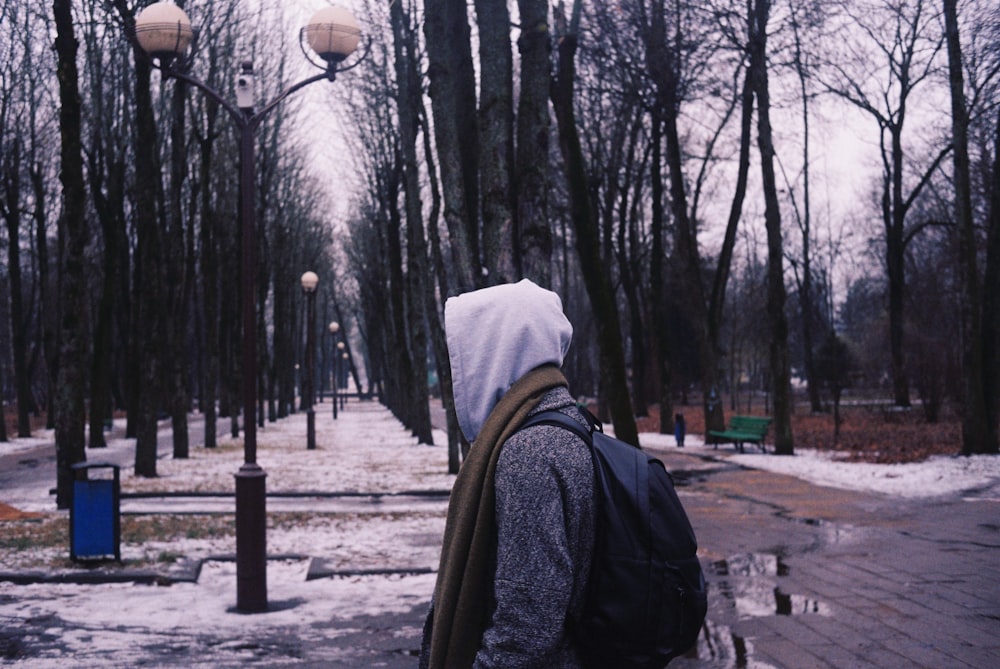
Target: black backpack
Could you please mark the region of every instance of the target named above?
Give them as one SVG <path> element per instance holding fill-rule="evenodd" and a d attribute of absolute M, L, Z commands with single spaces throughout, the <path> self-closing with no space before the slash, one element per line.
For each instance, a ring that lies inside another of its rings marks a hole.
<path fill-rule="evenodd" d="M 593 667 L 659 669 L 695 645 L 707 611 L 706 585 L 697 554 L 697 544 L 693 529 L 674 489 L 672 479 L 661 461 L 637 448 L 602 433 L 599 422 L 585 411 L 592 429 L 558 411 L 543 411 L 529 418 L 520 428 L 545 424 L 565 428 L 579 435 L 591 448 L 595 474 L 596 500 L 595 550 L 583 614 L 571 627 L 582 650 L 581 657 Z"/>

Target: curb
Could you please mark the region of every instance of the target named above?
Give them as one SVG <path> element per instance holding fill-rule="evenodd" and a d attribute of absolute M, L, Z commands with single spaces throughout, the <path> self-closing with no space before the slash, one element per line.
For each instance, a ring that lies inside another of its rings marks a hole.
<path fill-rule="evenodd" d="M 305 581 L 310 581 L 325 578 L 335 578 L 365 576 L 421 575 L 434 573 L 438 570 L 427 567 L 384 568 L 362 569 L 337 569 L 330 565 L 330 560 L 326 558 L 312 558 Z"/>
<path fill-rule="evenodd" d="M 33 570 L 18 572 L 0 572 L 0 582 L 8 582 L 17 585 L 50 584 L 97 585 L 103 584 L 126 583 L 167 586 L 177 583 L 197 583 L 204 563 L 209 562 L 236 562 L 236 554 L 224 554 L 195 559 L 183 558 L 165 570 L 124 568 L 116 569 L 107 567 L 108 562 L 94 562 L 94 567 L 77 570 L 64 570 L 52 572 Z M 266 556 L 268 560 L 274 561 L 293 560 L 310 560 L 310 556 L 298 554 L 274 554 Z"/>

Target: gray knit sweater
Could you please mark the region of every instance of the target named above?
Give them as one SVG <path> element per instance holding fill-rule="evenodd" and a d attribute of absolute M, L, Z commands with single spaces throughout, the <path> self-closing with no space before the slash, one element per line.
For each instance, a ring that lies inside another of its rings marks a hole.
<path fill-rule="evenodd" d="M 589 447 L 578 437 L 563 428 L 540 425 L 516 433 L 503 446 L 495 475 L 496 495 L 497 548 L 491 623 L 485 632 L 474 666 L 478 668 L 557 668 L 582 666 L 567 627 L 567 621 L 580 615 L 594 545 L 594 473 Z M 549 391 L 535 411 L 557 409 L 587 424 L 565 387 Z"/>

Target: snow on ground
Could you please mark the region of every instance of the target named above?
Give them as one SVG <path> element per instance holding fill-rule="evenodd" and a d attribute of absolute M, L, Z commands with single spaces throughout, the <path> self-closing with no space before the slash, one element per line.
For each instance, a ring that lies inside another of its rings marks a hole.
<path fill-rule="evenodd" d="M 932 498 L 972 491 L 995 498 L 1000 498 L 1000 456 L 935 456 L 921 463 L 891 464 L 858 463 L 839 460 L 836 453 L 797 446 L 792 458 L 752 452 L 755 447 L 748 445 L 744 454 L 738 453 L 732 445 L 708 446 L 696 435 L 689 435 L 685 440 L 685 448 L 697 453 L 722 458 L 746 467 L 790 475 L 823 486 L 909 498 Z M 648 447 L 675 449 L 674 436 L 645 433 L 640 435 L 640 444 Z"/>
<path fill-rule="evenodd" d="M 306 450 L 306 417 L 302 412 L 259 429 L 257 460 L 266 473 L 267 493 L 320 492 L 384 494 L 405 491 L 449 491 L 455 476 L 447 474 L 447 448 L 422 445 L 387 411 L 375 402 L 349 404 L 336 421 L 328 414 L 316 415 L 317 449 Z M 400 508 L 406 502 L 384 503 L 347 499 L 326 509 L 337 513 L 319 513 L 320 499 L 307 497 L 293 500 L 273 498 L 269 502 L 268 550 L 272 554 L 293 554 L 324 558 L 335 569 L 389 568 L 393 569 L 436 568 L 447 501 L 411 500 L 411 508 Z M 174 459 L 168 454 L 157 461 L 157 478 L 136 477 L 129 466 L 120 467 L 122 493 L 202 492 L 232 495 L 235 474 L 244 460 L 242 440 L 224 436 L 214 450 L 192 445 L 188 459 Z M 203 532 L 186 537 L 122 544 L 122 558 L 126 562 L 155 562 L 163 554 L 197 559 L 235 553 L 231 532 Z M 0 571 L 36 567 L 66 556 L 66 546 L 43 550 L 0 551 Z M 26 511 L 53 511 L 48 481 L 42 490 L 0 491 L 0 500 Z M 93 462 L 135 447 L 133 440 L 111 439 L 106 452 L 90 450 L 87 455 Z M 222 501 L 194 501 L 188 505 L 197 511 L 200 506 L 233 510 L 232 496 Z M 176 508 L 169 498 L 144 502 L 143 508 Z M 136 500 L 124 499 L 121 507 L 126 514 Z M 169 440 L 169 432 L 160 435 L 161 445 Z M 290 518 L 276 511 L 283 509 L 296 516 Z M 437 433 L 438 444 L 446 441 L 444 434 Z"/>
<path fill-rule="evenodd" d="M 301 412 L 258 429 L 258 463 L 266 470 L 268 493 L 307 492 L 344 492 L 383 493 L 405 491 L 449 490 L 454 479 L 447 471 L 446 437 L 440 430 L 434 430 L 435 447 L 422 446 L 379 404 L 354 402 L 334 420 L 327 414 L 329 403 L 316 405 L 317 450 L 305 450 L 305 415 Z M 687 435 L 685 450 L 688 454 L 720 458 L 743 466 L 788 474 L 821 485 L 911 498 L 940 496 L 1000 486 L 1000 458 L 989 456 L 937 456 L 924 462 L 893 465 L 838 461 L 837 454 L 798 446 L 792 458 L 750 452 L 739 454 L 729 445 L 706 447 L 698 435 Z M 176 460 L 167 455 L 158 460 L 158 478 L 148 479 L 133 476 L 130 466 L 121 467 L 122 493 L 185 491 L 228 493 L 233 489 L 233 477 L 243 460 L 242 439 L 229 438 L 224 421 L 219 422 L 219 448 L 206 450 L 198 444 L 199 434 L 192 428 L 190 458 Z M 53 503 L 47 489 L 0 492 L 0 500 L 28 511 L 50 511 Z M 21 452 L 35 446 L 52 443 L 52 432 L 47 430 L 30 439 L 17 439 L 0 445 L 0 455 Z M 108 453 L 132 454 L 135 440 L 112 438 L 106 451 L 88 450 L 88 457 L 98 462 Z M 639 442 L 654 449 L 675 449 L 674 436 L 643 432 Z M 161 432 L 161 444 L 169 441 L 169 429 Z"/>
<path fill-rule="evenodd" d="M 376 402 L 350 403 L 335 421 L 326 411 L 330 404 L 319 404 L 315 418 L 317 449 L 306 451 L 305 414 L 299 413 L 273 423 L 267 422 L 257 433 L 257 461 L 267 474 L 266 486 L 268 493 L 315 491 L 383 493 L 406 490 L 450 490 L 453 478 L 447 474 L 447 449 L 418 446 L 416 438 L 410 435 L 390 413 Z M 188 460 L 162 459 L 157 464 L 158 477 L 154 479 L 139 478 L 123 470 L 122 492 L 152 492 L 176 490 L 210 492 L 227 492 L 233 489 L 233 476 L 243 461 L 242 438 L 234 439 L 227 434 L 220 436 L 217 450 L 192 447 Z M 437 434 L 437 443 L 445 442 L 444 435 Z"/>
<path fill-rule="evenodd" d="M 306 561 L 271 561 L 268 565 L 267 588 L 269 611 L 251 616 L 234 611 L 236 578 L 234 563 L 207 562 L 197 583 L 180 583 L 165 587 L 125 583 L 90 585 L 38 585 L 16 586 L 0 582 L 0 628 L 16 629 L 18 619 L 33 624 L 43 623 L 47 628 L 30 634 L 42 638 L 41 645 L 32 647 L 32 656 L 20 662 L 12 655 L 13 665 L 40 669 L 78 667 L 186 666 L 191 667 L 292 666 L 325 666 L 335 659 L 350 666 L 367 666 L 364 648 L 357 647 L 358 626 L 372 624 L 367 615 L 386 621 L 402 649 L 418 648 L 421 630 L 413 611 L 424 612 L 434 586 L 434 574 L 403 576 L 365 576 L 305 581 Z M 383 617 L 395 614 L 403 615 L 404 625 Z"/>
<path fill-rule="evenodd" d="M 158 644 L 193 645 L 206 634 L 232 639 L 231 644 L 211 645 L 202 667 L 234 659 L 245 639 L 259 633 L 280 638 L 282 629 L 305 644 L 310 634 L 328 640 L 352 632 L 352 619 L 422 610 L 429 602 L 435 579 L 434 573 L 405 573 L 437 569 L 447 501 L 421 502 L 415 510 L 399 510 L 375 500 L 367 505 L 349 499 L 344 512 L 314 512 L 315 498 L 306 497 L 286 514 L 270 512 L 266 539 L 269 555 L 294 554 L 304 559 L 269 560 L 267 574 L 268 613 L 251 617 L 235 612 L 236 580 L 235 563 L 211 558 L 236 552 L 231 532 L 121 545 L 125 567 L 166 554 L 204 560 L 196 583 L 181 582 L 165 587 L 120 583 L 78 585 L 45 583 L 24 586 L 0 581 L 0 628 L 53 617 L 51 634 L 59 639 L 59 646 L 29 660 L 32 667 L 64 667 L 67 659 L 100 658 L 102 666 L 133 666 L 150 662 L 143 648 Z M 384 409 L 375 403 L 350 403 L 335 422 L 326 412 L 316 415 L 317 449 L 306 450 L 306 415 L 298 414 L 259 429 L 257 460 L 267 473 L 267 492 L 352 492 L 447 491 L 455 478 L 447 473 L 447 448 L 423 446 Z M 220 436 L 219 448 L 205 449 L 193 443 L 189 459 L 175 460 L 168 454 L 157 462 L 158 478 L 138 479 L 126 465 L 120 471 L 123 493 L 192 491 L 232 493 L 235 473 L 243 462 L 242 441 Z M 47 563 L 64 572 L 68 545 L 40 551 L 0 549 L 0 571 L 37 569 Z M 43 511 L 56 518 L 47 480 L 44 490 L 2 490 L 0 501 L 17 500 L 21 510 Z M 346 576 L 306 580 L 311 558 L 321 558 L 327 570 L 389 569 L 402 572 L 391 576 Z M 110 460 L 123 451 L 135 450 L 132 440 L 113 439 L 105 452 L 88 451 L 91 461 Z M 396 630 L 403 637 L 419 638 L 419 628 Z M 0 454 L 27 450 L 15 444 L 11 449 L 0 444 Z M 442 433 L 435 434 L 439 444 L 446 441 Z"/>
<path fill-rule="evenodd" d="M 324 578 L 306 582 L 309 560 L 271 561 L 268 567 L 268 596 L 274 610 L 262 616 L 246 616 L 231 612 L 235 602 L 235 566 L 232 562 L 206 560 L 197 583 L 177 583 L 170 587 L 138 586 L 132 584 L 19 586 L 0 582 L 0 622 L 53 615 L 78 625 L 87 633 L 65 634 L 65 658 L 102 646 L 121 660 L 115 644 L 131 648 L 154 633 L 177 637 L 207 629 L 212 631 L 323 627 L 325 621 L 410 610 L 429 601 L 434 582 L 434 574 Z M 329 403 L 317 406 L 317 450 L 305 449 L 305 415 L 300 413 L 266 427 L 258 433 L 258 461 L 267 473 L 268 492 L 311 491 L 377 492 L 447 490 L 455 478 L 448 474 L 444 434 L 436 432 L 437 447 L 418 445 L 415 438 L 378 404 L 350 403 L 335 422 L 327 413 Z M 414 511 L 379 512 L 377 502 L 370 512 L 310 513 L 308 498 L 300 521 L 275 524 L 267 534 L 268 552 L 320 557 L 337 569 L 436 568 L 446 504 Z M 824 453 L 798 447 L 794 457 L 735 452 L 731 447 L 708 448 L 694 435 L 689 435 L 684 454 L 692 457 L 692 467 L 708 457 L 797 476 L 822 485 L 906 497 L 932 497 L 978 491 L 979 498 L 1000 498 L 1000 457 L 939 457 L 920 464 L 882 465 L 841 462 Z M 163 456 L 158 462 L 158 479 L 138 479 L 127 466 L 121 469 L 123 492 L 156 492 L 190 490 L 225 492 L 233 489 L 233 476 L 244 459 L 241 441 L 220 437 L 220 447 L 210 450 L 201 447 L 193 430 L 191 457 L 182 461 Z M 232 536 L 196 537 L 122 547 L 125 560 L 140 560 L 164 551 L 195 558 L 234 552 Z M 48 491 L 4 491 L 0 491 L 0 500 L 34 510 L 53 511 Z M 639 439 L 644 446 L 680 454 L 671 436 L 644 433 Z M 115 438 L 106 453 L 132 450 L 134 442 Z M 2 553 L 2 570 L 19 568 L 11 553 Z M 23 447 L 19 441 L 0 445 L 0 455 Z"/>
<path fill-rule="evenodd" d="M 209 663 L 240 653 L 240 638 L 265 633 L 280 637 L 283 629 L 308 643 L 309 635 L 329 639 L 349 633 L 355 616 L 394 614 L 425 606 L 434 587 L 434 573 L 306 579 L 309 559 L 271 560 L 268 565 L 268 614 L 251 616 L 235 613 L 235 563 L 209 559 L 204 562 L 197 583 L 176 583 L 169 588 L 126 584 L 83 585 L 55 584 L 20 585 L 0 581 L 0 623 L 52 618 L 61 646 L 29 661 L 35 667 L 64 667 L 67 659 L 100 658 L 133 665 L 149 660 L 138 649 L 153 644 L 181 647 L 197 643 L 206 631 L 233 638 L 201 659 Z M 447 448 L 423 446 L 380 405 L 352 403 L 337 419 L 317 411 L 317 449 L 305 449 L 305 415 L 300 413 L 258 431 L 258 461 L 266 471 L 268 492 L 315 491 L 389 492 L 447 490 L 455 478 L 447 474 Z M 268 501 L 271 524 L 267 535 L 268 553 L 319 557 L 333 569 L 435 569 L 445 517 L 445 503 L 408 511 L 380 511 L 376 501 L 367 512 L 315 513 L 307 497 L 298 516 L 285 523 Z M 671 435 L 641 434 L 642 445 L 691 457 L 691 467 L 710 466 L 703 458 L 713 458 L 800 477 L 822 485 L 908 497 L 951 495 L 977 489 L 980 498 L 1000 498 L 1000 457 L 939 457 L 920 464 L 880 465 L 841 462 L 825 453 L 801 449 L 792 457 L 737 452 L 731 447 L 707 448 L 696 435 L 689 435 L 684 451 L 676 448 Z M 221 436 L 218 449 L 202 449 L 193 430 L 191 457 L 182 461 L 161 455 L 157 479 L 137 479 L 126 465 L 121 470 L 123 492 L 203 491 L 224 493 L 233 489 L 233 477 L 243 460 L 242 442 Z M 200 559 L 235 551 L 231 533 L 216 537 L 202 536 L 122 546 L 125 561 L 152 560 L 160 552 Z M 44 490 L 3 490 L 0 499 L 25 509 L 52 512 L 52 497 Z M 103 455 L 132 453 L 135 444 L 131 440 L 113 439 Z M 24 440 L 0 445 L 0 455 L 24 450 Z M 4 569 L 22 568 L 10 554 L 0 552 Z M 420 630 L 397 629 L 412 645 Z M 49 550 L 48 559 L 68 552 L 62 547 Z M 447 441 L 441 432 L 434 433 L 439 445 Z M 49 434 L 30 441 L 44 443 Z"/>

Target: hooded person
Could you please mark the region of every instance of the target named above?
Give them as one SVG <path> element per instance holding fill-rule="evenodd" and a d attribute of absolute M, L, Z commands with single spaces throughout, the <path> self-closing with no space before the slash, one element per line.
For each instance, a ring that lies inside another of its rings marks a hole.
<path fill-rule="evenodd" d="M 445 304 L 445 327 L 459 424 L 471 447 L 453 486 L 434 596 L 425 627 L 420 666 L 433 668 L 496 667 L 581 667 L 583 662 L 570 631 L 582 608 L 594 543 L 594 472 L 589 448 L 579 437 L 562 428 L 542 424 L 517 431 L 526 418 L 544 410 L 558 410 L 588 426 L 588 422 L 570 394 L 561 367 L 573 333 L 557 294 L 526 281 L 492 287 L 450 298 Z"/>

